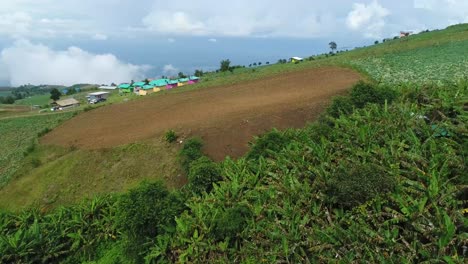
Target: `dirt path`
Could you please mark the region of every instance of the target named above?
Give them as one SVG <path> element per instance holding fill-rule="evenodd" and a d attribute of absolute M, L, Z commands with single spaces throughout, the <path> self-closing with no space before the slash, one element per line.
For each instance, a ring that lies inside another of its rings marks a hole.
<path fill-rule="evenodd" d="M 179 134 L 190 136 L 200 136 L 206 144 L 205 152 L 218 161 L 226 156 L 237 157 L 245 153 L 252 136 L 257 135 L 274 127 L 281 129 L 289 127 L 300 127 L 317 117 L 332 96 L 343 92 L 360 79 L 359 74 L 349 69 L 329 67 L 289 73 L 250 82 L 178 93 L 147 97 L 143 99 L 105 107 L 81 114 L 69 120 L 42 138 L 40 143 L 69 146 L 73 145 L 80 148 L 104 148 L 133 142 L 161 135 L 169 129 L 173 129 Z"/>

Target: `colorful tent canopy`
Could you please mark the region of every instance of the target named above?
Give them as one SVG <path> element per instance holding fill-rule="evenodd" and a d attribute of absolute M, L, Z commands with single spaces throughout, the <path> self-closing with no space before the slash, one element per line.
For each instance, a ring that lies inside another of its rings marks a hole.
<path fill-rule="evenodd" d="M 158 80 L 154 80 L 149 83 L 149 84 L 157 87 L 161 87 L 167 85 L 167 83 L 168 79 L 156 79 Z"/>
<path fill-rule="evenodd" d="M 178 82 L 185 83 L 183 82 L 188 82 L 189 80 L 189 78 L 182 78 L 178 79 Z"/>
<path fill-rule="evenodd" d="M 142 87 L 147 83 L 143 82 L 136 82 L 131 85 L 134 87 Z"/>
<path fill-rule="evenodd" d="M 149 90 L 154 88 L 154 86 L 152 85 L 145 85 L 141 88 L 143 88 L 143 90 Z"/>
<path fill-rule="evenodd" d="M 120 89 L 127 89 L 131 87 L 131 85 L 129 84 L 121 84 L 117 87 Z"/>

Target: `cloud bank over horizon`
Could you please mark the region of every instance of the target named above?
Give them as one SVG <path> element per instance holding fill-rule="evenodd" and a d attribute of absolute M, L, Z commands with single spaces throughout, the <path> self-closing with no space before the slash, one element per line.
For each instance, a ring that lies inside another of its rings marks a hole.
<path fill-rule="evenodd" d="M 0 62 L 0 84 L 50 81 L 68 83 L 75 79 L 60 70 L 75 67 L 76 72 L 85 77 L 83 81 L 105 81 L 118 74 L 105 67 L 112 65 L 121 76 L 118 80 L 144 73 L 147 66 L 127 64 L 123 61 L 130 61 L 135 64 L 150 64 L 161 72 L 151 74 L 165 74 L 163 65 L 174 65 L 182 71 L 203 65 L 210 68 L 216 67 L 219 60 L 228 57 L 233 60 L 241 54 L 253 61 L 264 57 L 273 58 L 287 55 L 313 54 L 322 49 L 316 48 L 293 50 L 294 45 L 301 46 L 304 41 L 311 41 L 311 46 L 337 41 L 339 46 L 354 47 L 365 45 L 398 35 L 400 31 L 418 32 L 424 30 L 441 29 L 453 24 L 468 23 L 468 0 L 293 0 L 289 1 L 275 0 L 241 0 L 226 2 L 211 0 L 190 1 L 186 0 L 139 0 L 137 6 L 133 0 L 10 0 L 0 1 L 0 50 L 4 53 Z M 28 62 L 18 66 L 21 60 L 39 59 L 32 50 L 53 61 L 39 61 L 45 67 L 34 67 Z M 194 62 L 189 50 L 204 58 Z M 57 73 L 62 74 L 66 79 L 51 78 Z M 259 39 L 272 41 L 260 45 Z M 233 45 L 241 42 L 247 43 L 241 46 Z M 57 51 L 49 47 L 61 47 Z M 66 68 L 64 62 L 71 63 Z M 198 43 L 201 38 L 204 44 Z M 291 47 L 288 51 L 283 47 Z M 95 71 L 99 77 L 93 75 Z"/>
<path fill-rule="evenodd" d="M 27 40 L 18 40 L 10 47 L 3 49 L 0 54 L 0 68 L 7 72 L 4 77 L 8 76 L 11 86 L 17 86 L 25 84 L 44 84 L 71 85 L 79 83 L 104 84 L 127 82 L 133 79 L 138 80 L 144 78 L 146 73 L 150 68 L 150 66 L 144 65 L 135 65 L 122 62 L 114 54 L 94 54 L 83 50 L 77 47 L 72 46 L 65 50 L 54 50 L 42 44 L 35 44 Z"/>

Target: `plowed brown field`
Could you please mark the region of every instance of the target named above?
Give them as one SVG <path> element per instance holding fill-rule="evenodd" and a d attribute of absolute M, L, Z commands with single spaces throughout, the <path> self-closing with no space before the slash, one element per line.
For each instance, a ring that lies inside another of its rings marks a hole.
<path fill-rule="evenodd" d="M 300 127 L 318 116 L 332 96 L 343 92 L 360 79 L 360 75 L 352 70 L 332 67 L 300 71 L 233 85 L 188 91 L 183 93 L 169 93 L 120 104 L 112 105 L 81 114 L 58 127 L 41 139 L 41 143 L 95 149 L 115 146 L 162 135 L 166 130 L 173 129 L 180 135 L 201 137 L 205 143 L 205 152 L 218 161 L 226 156 L 237 157 L 244 154 L 252 137 L 273 128 L 283 129 L 290 127 Z"/>

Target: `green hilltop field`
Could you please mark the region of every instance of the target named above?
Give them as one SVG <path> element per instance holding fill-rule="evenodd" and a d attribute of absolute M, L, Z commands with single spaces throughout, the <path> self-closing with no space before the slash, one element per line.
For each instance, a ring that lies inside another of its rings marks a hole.
<path fill-rule="evenodd" d="M 274 130 L 256 138 L 245 156 L 237 160 L 227 159 L 217 164 L 201 153 L 202 142 L 195 139 L 185 141 L 184 145 L 171 144 L 160 138 L 109 149 L 91 150 L 38 145 L 39 137 L 81 111 L 0 119 L 0 209 L 0 263 L 179 263 L 274 263 L 343 263 L 356 262 L 385 263 L 465 263 L 468 256 L 468 228 L 467 125 L 468 113 L 468 23 L 441 29 L 333 55 L 312 56 L 300 64 L 277 64 L 253 68 L 240 68 L 232 72 L 206 74 L 197 89 L 248 81 L 307 68 L 335 65 L 354 69 L 362 74 L 368 82 L 355 85 L 348 94 L 333 99 L 326 111 L 317 121 L 301 129 Z M 162 93 L 183 93 L 188 87 Z M 152 164 L 155 155 L 161 162 Z M 113 103 L 125 103 L 120 97 Z"/>

